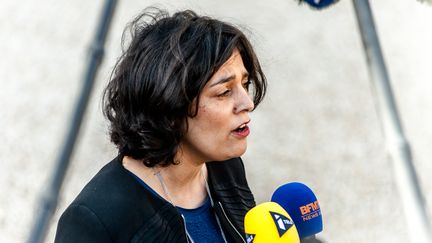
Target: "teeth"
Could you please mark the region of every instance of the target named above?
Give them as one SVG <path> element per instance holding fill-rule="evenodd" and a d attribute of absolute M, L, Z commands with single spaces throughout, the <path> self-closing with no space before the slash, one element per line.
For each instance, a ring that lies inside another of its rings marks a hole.
<path fill-rule="evenodd" d="M 243 124 L 238 128 L 240 129 L 244 128 L 246 125 L 247 124 Z"/>

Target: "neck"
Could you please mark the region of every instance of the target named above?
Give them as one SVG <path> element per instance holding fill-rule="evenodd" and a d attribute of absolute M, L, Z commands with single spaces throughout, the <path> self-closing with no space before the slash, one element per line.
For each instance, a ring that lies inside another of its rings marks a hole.
<path fill-rule="evenodd" d="M 165 167 L 158 167 L 153 169 L 158 176 L 161 186 L 166 196 L 171 203 L 182 208 L 195 208 L 201 205 L 207 196 L 206 183 L 206 169 L 204 164 L 197 165 L 193 165 L 185 163 L 181 163 L 177 165 Z"/>
<path fill-rule="evenodd" d="M 166 200 L 177 206 L 184 208 L 195 208 L 201 205 L 207 197 L 206 182 L 207 173 L 205 163 L 198 163 L 194 164 L 183 161 L 176 165 L 170 165 L 166 167 L 158 166 L 151 168 L 146 167 L 141 161 L 135 160 L 129 157 L 125 157 L 123 160 L 124 167 L 136 175 Z M 161 175 L 158 178 L 157 174 Z"/>

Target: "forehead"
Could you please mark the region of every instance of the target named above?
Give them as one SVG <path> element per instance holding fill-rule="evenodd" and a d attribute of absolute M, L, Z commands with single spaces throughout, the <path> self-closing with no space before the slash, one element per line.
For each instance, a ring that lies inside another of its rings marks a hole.
<path fill-rule="evenodd" d="M 208 83 L 212 83 L 217 82 L 217 78 L 221 78 L 221 76 L 226 77 L 235 75 L 246 76 L 247 76 L 248 72 L 244 66 L 241 54 L 240 53 L 236 48 L 228 59 L 214 74 L 210 79 Z"/>
<path fill-rule="evenodd" d="M 240 66 L 244 68 L 242 57 L 238 49 L 234 49 L 231 55 L 226 62 L 222 64 L 222 65 L 218 70 L 218 71 L 225 68 L 233 66 Z"/>

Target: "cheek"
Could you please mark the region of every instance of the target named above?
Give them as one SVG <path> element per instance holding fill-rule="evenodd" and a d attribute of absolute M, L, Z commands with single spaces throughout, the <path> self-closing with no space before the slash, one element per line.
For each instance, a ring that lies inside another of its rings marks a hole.
<path fill-rule="evenodd" d="M 212 104 L 204 104 L 198 108 L 200 109 L 195 117 L 188 120 L 189 126 L 189 130 L 185 138 L 184 142 L 186 150 L 199 155 L 206 161 L 214 160 L 218 161 L 240 156 L 245 152 L 246 146 L 246 140 L 238 141 L 231 136 L 231 132 L 234 117 L 228 105 L 224 105 L 220 106 Z"/>
<path fill-rule="evenodd" d="M 223 127 L 227 126 L 228 122 L 228 117 L 225 113 L 224 115 L 224 110 L 216 106 L 207 106 L 203 105 L 205 106 L 199 107 L 199 112 L 197 116 L 197 120 L 198 126 L 205 130 L 205 132 L 209 132 L 216 133 L 220 132 Z"/>

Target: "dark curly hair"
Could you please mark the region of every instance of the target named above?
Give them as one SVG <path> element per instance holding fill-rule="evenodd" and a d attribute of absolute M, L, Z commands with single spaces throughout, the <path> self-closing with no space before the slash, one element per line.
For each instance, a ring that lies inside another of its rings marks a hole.
<path fill-rule="evenodd" d="M 116 64 L 111 75 L 110 81 L 104 91 L 103 100 L 103 112 L 110 123 L 110 136 L 113 143 L 117 145 L 120 156 L 130 156 L 135 159 L 140 160 L 147 166 L 176 164 L 174 158 L 179 144 L 187 130 L 187 116 L 192 117 L 196 115 L 199 101 L 199 95 L 205 85 L 222 64 L 227 61 L 235 49 L 239 50 L 253 88 L 253 100 L 256 107 L 264 97 L 266 90 L 266 79 L 250 43 L 243 33 L 237 28 L 227 23 L 205 16 L 200 16 L 190 10 L 178 12 L 171 16 L 165 11 L 159 9 L 151 8 L 146 10 L 132 21 L 123 32 L 122 42 L 123 52 Z M 125 40 L 128 29 L 130 33 L 130 42 L 125 48 Z M 196 98 L 196 109 L 191 109 L 192 103 Z"/>

